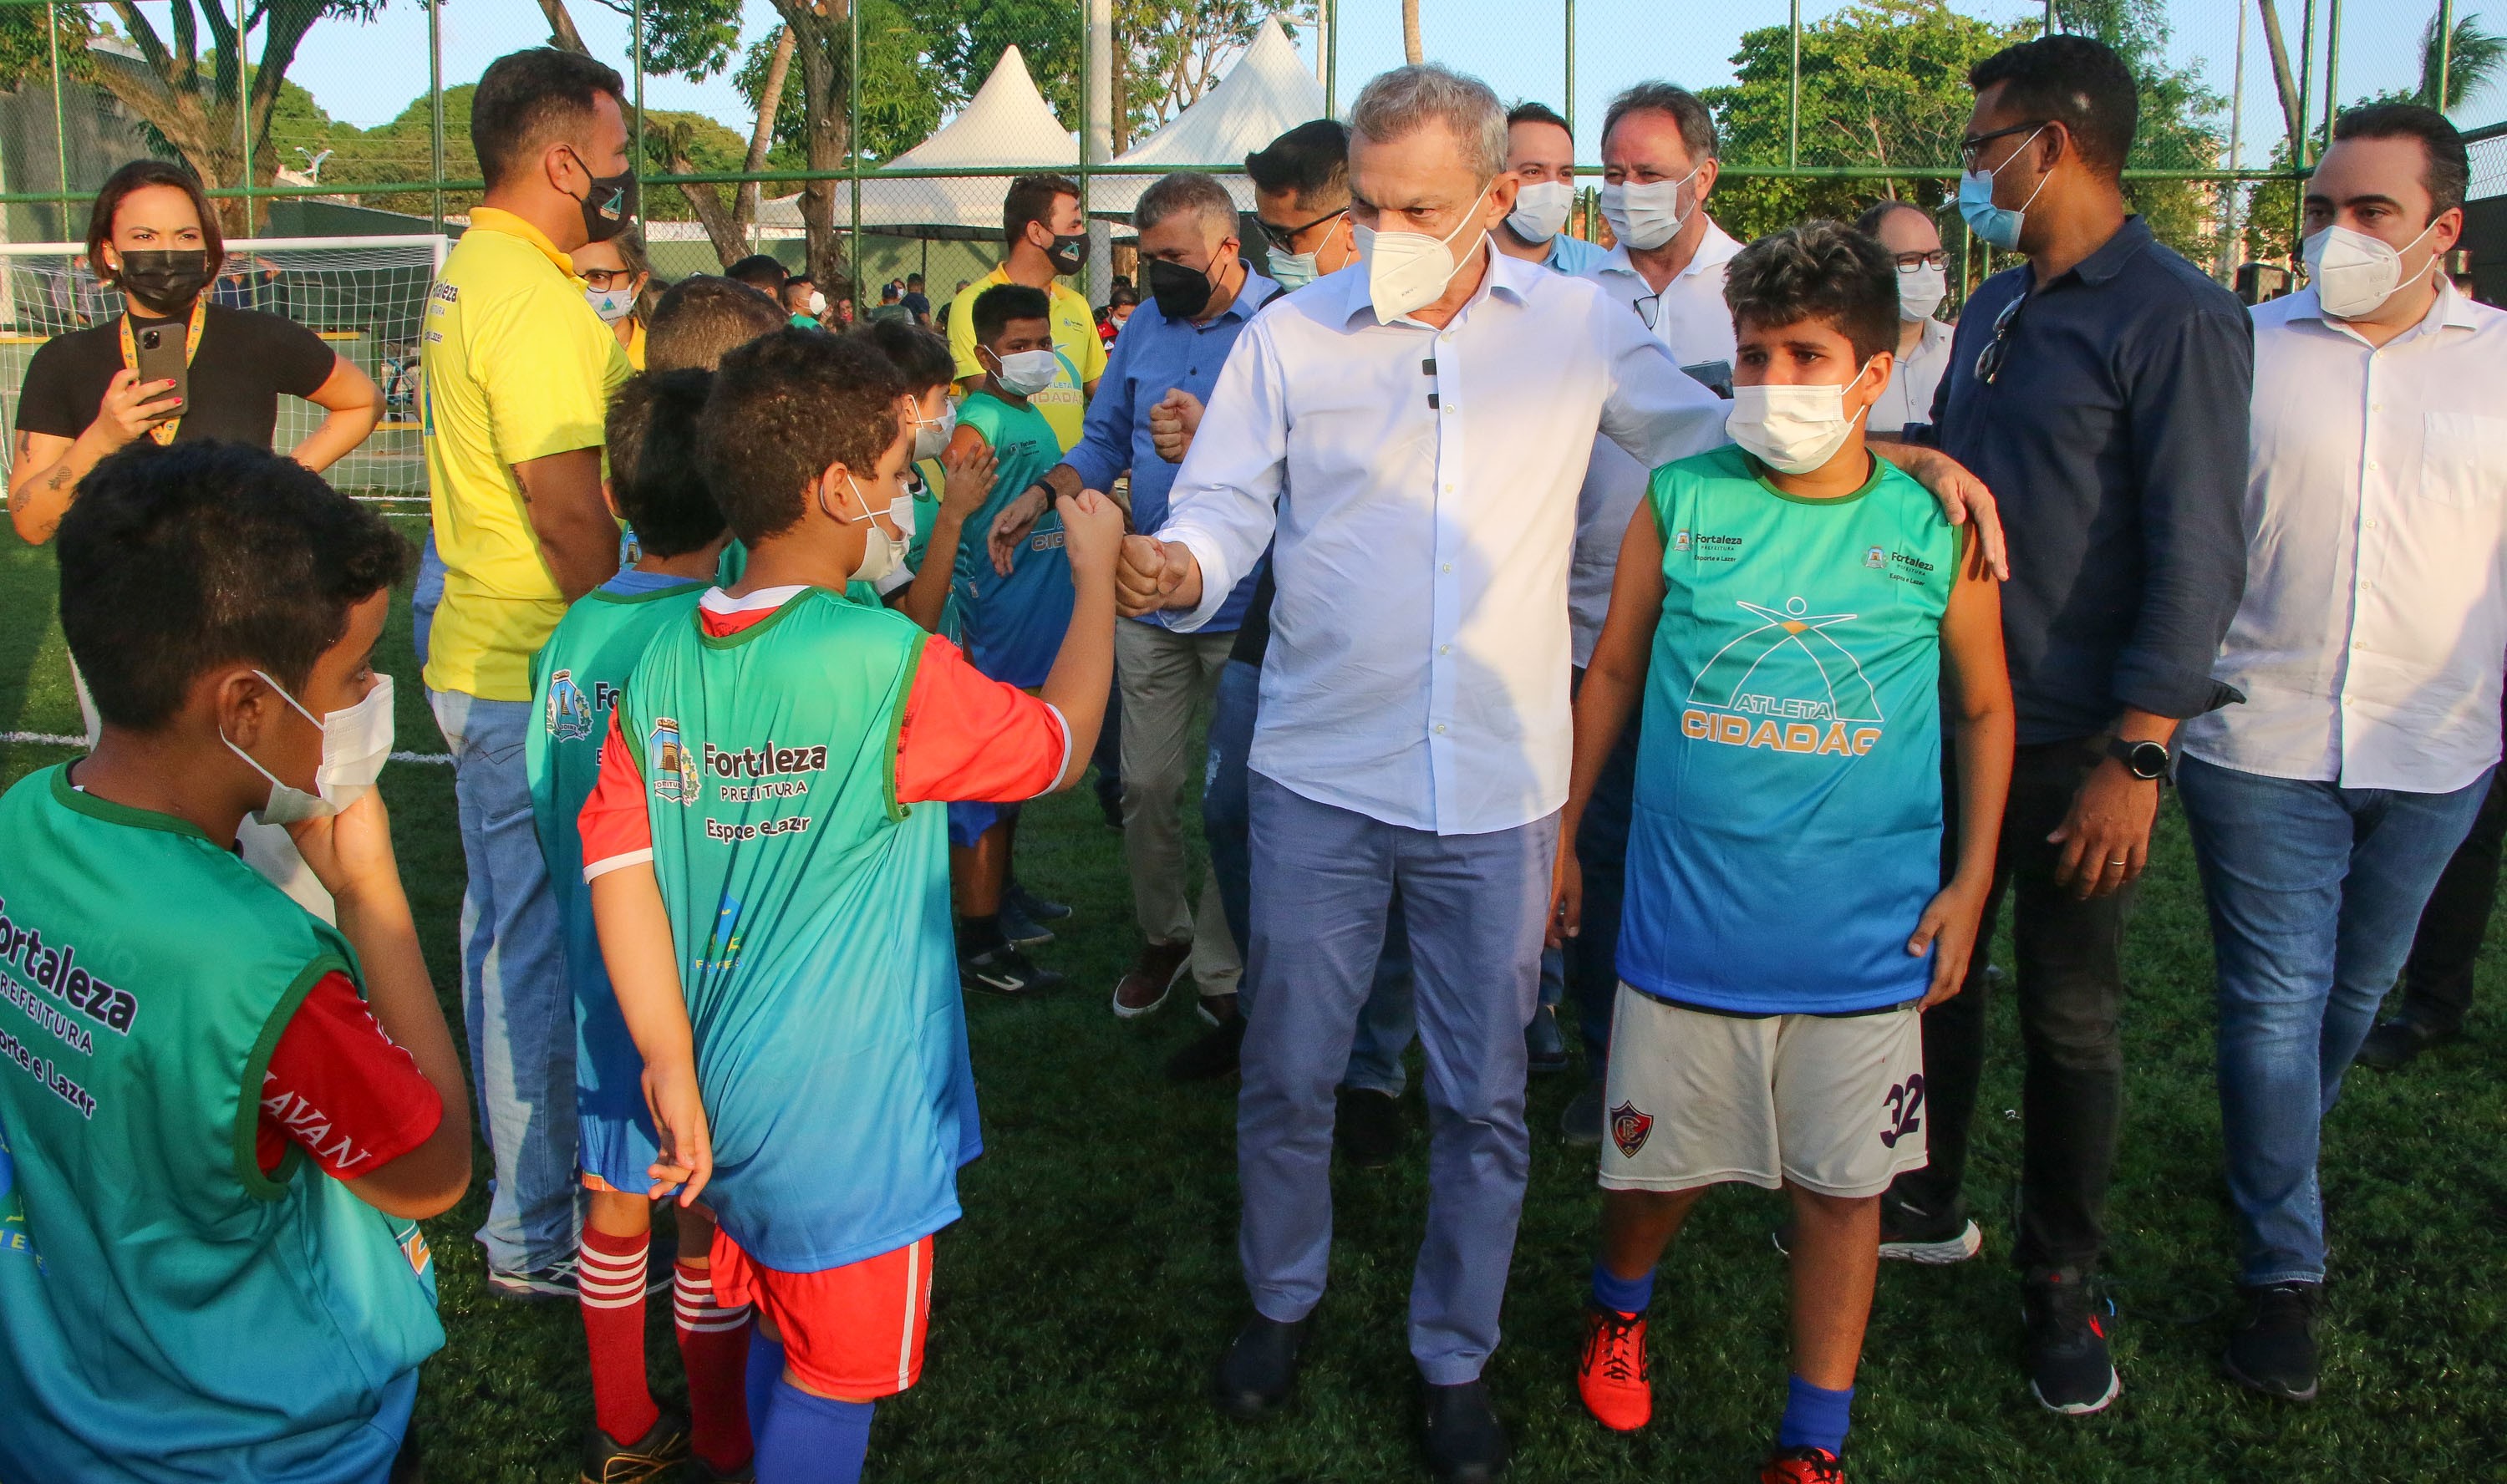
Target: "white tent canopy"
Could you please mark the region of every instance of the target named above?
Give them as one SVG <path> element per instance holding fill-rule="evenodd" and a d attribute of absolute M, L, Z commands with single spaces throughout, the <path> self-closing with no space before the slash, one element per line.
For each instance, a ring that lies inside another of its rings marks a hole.
<path fill-rule="evenodd" d="M 1236 163 L 1297 125 L 1326 117 L 1324 90 L 1275 18 L 1263 19 L 1254 41 L 1223 78 L 1203 96 L 1116 161 L 1123 164 L 1196 165 Z M 1091 211 L 1099 215 L 1128 215 L 1155 176 L 1110 176 L 1092 181 Z M 1240 172 L 1218 176 L 1243 211 L 1254 206 L 1251 179 Z"/>
<path fill-rule="evenodd" d="M 887 163 L 892 168 L 1001 169 L 1004 175 L 957 179 L 872 180 L 861 183 L 860 225 L 868 231 L 998 236 L 1000 227 L 1001 201 L 1011 175 L 1036 170 L 1071 170 L 1079 162 L 1075 137 L 1060 124 L 1035 85 L 1016 45 L 1007 48 L 989 77 L 962 111 L 924 141 Z M 797 194 L 761 202 L 756 219 L 761 229 L 801 227 Z M 851 205 L 840 189 L 835 195 L 837 226 L 850 225 Z"/>

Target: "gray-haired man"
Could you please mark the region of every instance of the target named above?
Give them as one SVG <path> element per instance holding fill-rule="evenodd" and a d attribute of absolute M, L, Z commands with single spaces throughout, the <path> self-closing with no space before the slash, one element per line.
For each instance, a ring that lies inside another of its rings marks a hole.
<path fill-rule="evenodd" d="M 1187 409 L 1197 416 L 1247 321 L 1279 286 L 1251 269 L 1241 256 L 1237 211 L 1225 187 L 1207 174 L 1180 172 L 1160 178 L 1144 192 L 1135 210 L 1144 299 L 1115 341 L 1077 445 L 1031 489 L 1003 509 L 990 534 L 991 558 L 1003 572 L 1051 493 L 1108 489 L 1129 468 L 1134 529 L 1154 529 L 1165 521 L 1181 434 L 1162 431 Z M 1116 635 L 1125 851 L 1143 942 L 1137 964 L 1116 985 L 1111 1007 L 1119 1018 L 1154 1012 L 1188 968 L 1205 997 L 1233 995 L 1241 967 L 1214 882 L 1204 884 L 1196 912 L 1189 898 L 1180 811 L 1192 713 L 1216 688 L 1254 584 L 1249 572 L 1207 624 L 1188 633 L 1147 621 L 1119 624 Z"/>

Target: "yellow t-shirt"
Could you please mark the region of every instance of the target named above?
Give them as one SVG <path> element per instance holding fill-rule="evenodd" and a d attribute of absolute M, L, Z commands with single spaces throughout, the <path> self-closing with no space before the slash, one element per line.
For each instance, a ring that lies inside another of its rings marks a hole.
<path fill-rule="evenodd" d="M 631 321 L 631 336 L 623 348 L 628 361 L 633 370 L 640 372 L 645 369 L 647 327 L 639 321 Z"/>
<path fill-rule="evenodd" d="M 444 597 L 434 619 L 423 681 L 431 688 L 500 701 L 530 700 L 528 662 L 565 612 L 566 603 L 539 550 L 512 466 L 535 458 L 603 445 L 606 397 L 631 372 L 613 329 L 595 315 L 564 255 L 531 225 L 500 209 L 474 210 L 470 229 L 449 255 L 429 300 L 422 351 L 423 433 L 436 547 L 447 568 Z"/>
<path fill-rule="evenodd" d="M 1065 450 L 1077 446 L 1081 436 L 1085 413 L 1084 386 L 1102 378 L 1108 359 L 1087 300 L 1057 280 L 1050 288 L 1054 348 L 1063 364 L 1052 386 L 1030 396 L 1029 401 L 1046 417 Z M 973 303 L 985 290 L 1010 281 L 1005 266 L 973 282 L 956 296 L 949 315 L 949 340 L 960 380 L 984 375 L 987 369 L 976 358 L 973 320 Z"/>

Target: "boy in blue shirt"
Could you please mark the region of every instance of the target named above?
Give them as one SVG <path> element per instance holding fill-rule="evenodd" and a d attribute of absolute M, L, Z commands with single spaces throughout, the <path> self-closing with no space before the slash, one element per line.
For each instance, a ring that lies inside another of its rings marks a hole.
<path fill-rule="evenodd" d="M 1708 1186 L 1741 1179 L 1792 1195 L 1793 1349 L 1789 1402 L 1762 1484 L 1839 1484 L 1848 1407 L 1877 1264 L 1877 1201 L 1896 1174 L 1925 1161 L 1919 1009 L 1957 992 L 1989 887 L 2016 730 L 1994 586 L 1926 490 L 1865 449 L 1863 418 L 1889 380 L 1897 332 L 1896 265 L 1877 243 L 1832 222 L 1815 222 L 1760 239 L 1732 260 L 1726 284 L 1738 344 L 1730 431 L 1736 444 L 1659 468 L 1624 537 L 1609 617 L 1577 703 L 1575 763 L 1560 837 L 1568 843 L 1630 711 L 1644 705 L 1601 1154 L 1605 1206 L 1578 1389 L 1597 1420 L 1626 1431 L 1652 1419 L 1644 1335 L 1655 1263 Z M 1940 720 L 1944 703 L 1956 726 L 1959 842 L 1944 852 Z M 1553 939 L 1578 929 L 1580 879 L 1572 849 L 1561 851 Z"/>
<path fill-rule="evenodd" d="M 712 378 L 708 370 L 688 369 L 635 376 L 612 397 L 605 427 L 610 505 L 636 531 L 639 559 L 573 604 L 533 661 L 531 682 L 541 723 L 526 735 L 527 766 L 538 833 L 563 928 L 576 1022 L 576 1088 L 581 1177 L 591 1196 L 580 1239 L 579 1290 L 597 1413 L 582 1470 L 586 1478 L 616 1479 L 669 1466 L 693 1451 L 705 1477 L 732 1477 L 747 1465 L 751 1449 L 742 1394 L 749 1311 L 714 1303 L 708 1256 L 713 1227 L 703 1211 L 682 1209 L 672 1283 L 675 1330 L 689 1384 L 690 1418 L 662 1412 L 648 1390 L 644 1340 L 652 1211 L 644 1177 L 656 1148 L 641 1087 L 642 1064 L 621 1017 L 594 930 L 575 819 L 600 774 L 601 744 L 627 676 L 656 632 L 672 621 L 686 622 L 712 576 L 729 533 L 695 463 L 697 428 Z"/>

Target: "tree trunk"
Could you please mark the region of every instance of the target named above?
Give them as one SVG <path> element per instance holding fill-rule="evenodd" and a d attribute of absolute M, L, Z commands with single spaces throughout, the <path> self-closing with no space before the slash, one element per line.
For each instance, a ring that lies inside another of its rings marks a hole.
<path fill-rule="evenodd" d="M 2274 0 L 2258 0 L 2265 38 L 2280 103 L 2283 110 L 2292 164 L 2300 164 L 2304 160 L 2301 120 L 2302 105 Z"/>
<path fill-rule="evenodd" d="M 781 98 L 795 48 L 795 35 L 790 25 L 781 28 L 769 63 L 760 96 L 760 103 L 743 170 L 753 173 L 762 170 L 771 149 Z M 744 229 L 753 221 L 761 193 L 759 184 L 747 183 L 739 188 L 733 218 Z"/>
<path fill-rule="evenodd" d="M 551 31 L 550 45 L 561 50 L 586 55 L 592 54 L 571 18 L 564 0 L 539 0 L 540 7 L 549 23 Z"/>
<path fill-rule="evenodd" d="M 1401 0 L 1401 18 L 1405 60 L 1412 65 L 1419 65 L 1424 59 L 1420 23 L 1420 0 Z"/>
<path fill-rule="evenodd" d="M 113 9 L 140 58 L 91 52 L 97 82 L 163 134 L 207 186 L 243 184 L 239 135 L 248 133 L 253 143 L 252 186 L 274 184 L 278 163 L 270 146 L 271 120 L 279 90 L 304 35 L 320 17 L 323 7 L 311 1 L 273 9 L 265 20 L 263 51 L 247 90 L 233 17 L 212 2 L 197 14 L 190 5 L 177 5 L 169 15 L 176 44 L 170 49 L 133 0 L 114 0 Z M 230 235 L 247 235 L 259 219 L 243 199 L 224 199 L 215 202 L 222 232 Z M 200 24 L 206 23 L 218 67 L 204 104 L 200 85 Z"/>
<path fill-rule="evenodd" d="M 772 0 L 795 38 L 795 49 L 803 73 L 805 163 L 811 171 L 833 171 L 843 167 L 849 144 L 845 86 L 850 65 L 850 0 Z M 815 180 L 804 184 L 799 202 L 807 242 L 806 266 L 831 300 L 839 296 L 829 287 L 848 275 L 846 261 L 835 240 L 839 181 Z"/>

